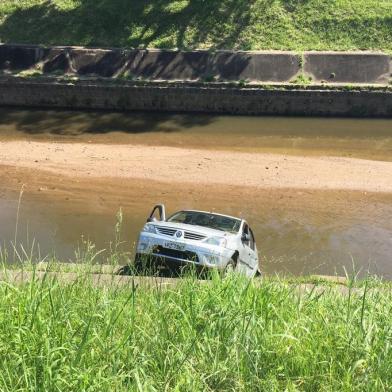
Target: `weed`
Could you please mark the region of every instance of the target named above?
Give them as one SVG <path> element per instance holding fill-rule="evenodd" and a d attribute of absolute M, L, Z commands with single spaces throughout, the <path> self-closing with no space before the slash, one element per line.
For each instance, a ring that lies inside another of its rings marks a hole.
<path fill-rule="evenodd" d="M 348 84 L 344 86 L 343 85 L 341 89 L 344 91 L 353 91 L 357 89 L 357 87 L 351 84 Z"/>
<path fill-rule="evenodd" d="M 117 79 L 122 80 L 132 81 L 136 79 L 136 76 L 133 74 L 128 70 L 126 70 L 126 71 L 117 76 L 116 80 Z"/>
<path fill-rule="evenodd" d="M 206 74 L 201 80 L 203 81 L 201 82 L 207 83 L 211 83 L 216 81 L 216 76 L 215 76 L 211 74 Z"/>
<path fill-rule="evenodd" d="M 303 53 L 297 56 L 299 68 L 302 70 L 303 70 L 305 62 L 305 57 Z"/>
<path fill-rule="evenodd" d="M 245 87 L 249 82 L 246 80 L 242 79 L 238 81 L 238 86 L 241 87 Z"/>
<path fill-rule="evenodd" d="M 27 70 L 21 71 L 16 74 L 16 76 L 24 78 L 34 78 L 39 77 L 43 75 L 42 71 L 37 69 L 31 69 Z"/>
<path fill-rule="evenodd" d="M 312 81 L 312 78 L 305 75 L 306 74 L 300 73 L 296 78 L 291 81 L 290 82 L 290 83 L 305 86 L 310 85 Z"/>

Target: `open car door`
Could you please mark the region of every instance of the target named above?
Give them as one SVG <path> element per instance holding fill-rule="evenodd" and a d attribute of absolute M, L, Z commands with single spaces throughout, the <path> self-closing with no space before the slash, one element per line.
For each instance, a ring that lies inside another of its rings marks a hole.
<path fill-rule="evenodd" d="M 166 216 L 165 207 L 163 204 L 159 204 L 154 207 L 147 221 L 148 222 L 164 221 L 166 220 Z"/>

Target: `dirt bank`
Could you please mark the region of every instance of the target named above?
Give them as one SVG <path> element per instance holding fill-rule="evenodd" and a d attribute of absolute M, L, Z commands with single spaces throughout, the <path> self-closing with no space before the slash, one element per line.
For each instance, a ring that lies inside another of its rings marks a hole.
<path fill-rule="evenodd" d="M 125 180 L 151 180 L 172 183 L 188 183 L 204 185 L 216 184 L 243 187 L 271 188 L 355 190 L 369 192 L 392 192 L 392 163 L 349 158 L 331 157 L 302 157 L 274 154 L 213 151 L 179 148 L 131 145 L 105 145 L 82 143 L 73 144 L 19 141 L 8 141 L 0 143 L 0 165 L 44 171 L 75 178 L 115 178 Z"/>

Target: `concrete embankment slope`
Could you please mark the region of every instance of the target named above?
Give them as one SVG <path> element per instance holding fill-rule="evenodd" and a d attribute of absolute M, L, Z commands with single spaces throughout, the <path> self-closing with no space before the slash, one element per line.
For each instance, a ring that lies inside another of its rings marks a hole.
<path fill-rule="evenodd" d="M 63 285 L 75 284 L 77 282 L 83 282 L 94 287 L 99 287 L 117 289 L 121 287 L 133 287 L 145 289 L 156 289 L 161 290 L 172 289 L 181 285 L 181 278 L 168 275 L 167 277 L 161 276 L 140 276 L 129 274 L 129 269 L 127 266 L 119 267 L 104 265 L 88 266 L 81 264 L 60 264 L 54 267 L 49 265 L 45 265 L 45 263 L 39 263 L 38 265 L 32 266 L 28 269 L 3 269 L 0 273 L 0 283 L 5 282 L 9 284 L 16 285 L 33 284 L 33 282 L 51 281 L 53 280 Z M 365 287 L 351 287 L 348 279 L 343 277 L 335 276 L 312 275 L 307 277 L 288 279 L 279 282 L 283 285 L 290 285 L 296 294 L 303 294 L 311 292 L 322 294 L 325 292 L 332 292 L 343 295 L 363 295 Z M 383 291 L 387 293 L 391 290 L 390 286 L 381 284 L 377 287 L 368 289 L 371 291 Z M 263 278 L 254 278 L 252 282 L 256 287 L 260 287 L 263 283 Z M 205 280 L 199 279 L 198 284 L 213 284 L 209 279 Z M 275 278 L 278 284 L 280 278 Z M 125 275 L 122 271 L 128 271 Z"/>
<path fill-rule="evenodd" d="M 363 83 L 387 85 L 392 82 L 391 71 L 391 58 L 388 54 L 367 52 L 307 52 L 303 53 L 272 51 L 210 51 L 202 50 L 194 51 L 160 50 L 91 49 L 72 47 L 48 47 L 2 44 L 0 48 L 0 71 L 7 72 L 31 70 L 47 74 L 60 74 L 102 77 L 123 77 L 130 79 L 178 81 L 214 81 L 285 82 L 293 82 L 297 76 L 308 77 L 309 81 L 335 83 Z"/>
<path fill-rule="evenodd" d="M 381 53 L 366 53 L 306 52 L 302 54 L 290 52 L 266 52 L 196 51 L 93 49 L 59 47 L 47 48 L 36 46 L 0 45 L 0 105 L 55 107 L 79 109 L 139 110 L 174 111 L 249 114 L 325 115 L 336 116 L 373 116 L 392 117 L 391 57 Z"/>

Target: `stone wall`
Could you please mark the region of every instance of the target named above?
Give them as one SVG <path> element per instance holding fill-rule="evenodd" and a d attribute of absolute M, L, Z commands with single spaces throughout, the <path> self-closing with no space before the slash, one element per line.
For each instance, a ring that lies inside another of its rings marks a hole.
<path fill-rule="evenodd" d="M 289 52 L 205 51 L 145 50 L 91 49 L 72 47 L 53 47 L 49 48 L 37 46 L 1 44 L 0 49 L 0 72 L 9 73 L 26 70 L 38 70 L 46 74 L 74 74 L 79 76 L 120 77 L 137 80 L 195 81 L 199 80 L 214 81 L 284 82 L 295 81 L 300 74 L 311 79 L 315 82 L 338 83 L 354 83 L 387 84 L 391 83 L 391 57 L 381 53 L 369 53 L 307 52 L 300 54 Z"/>
<path fill-rule="evenodd" d="M 23 80 L 12 78 L 1 78 L 0 83 L 0 105 L 5 106 L 45 107 L 52 108 L 119 110 L 129 111 L 134 110 L 149 111 L 224 113 L 251 115 L 306 115 L 329 116 L 386 117 L 392 117 L 392 90 L 345 91 L 341 90 L 283 89 L 243 88 L 218 85 L 202 85 L 161 83 L 129 84 L 120 85 L 104 82 L 81 82 L 69 83 L 52 80 L 45 81 Z"/>

